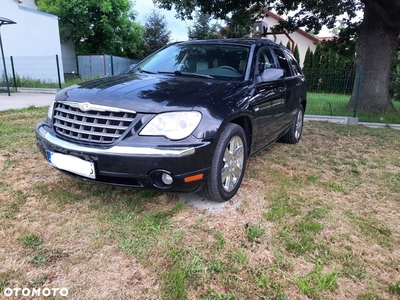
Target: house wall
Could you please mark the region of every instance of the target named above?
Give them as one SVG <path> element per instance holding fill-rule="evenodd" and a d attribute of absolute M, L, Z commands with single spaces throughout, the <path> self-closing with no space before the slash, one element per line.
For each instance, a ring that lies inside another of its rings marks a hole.
<path fill-rule="evenodd" d="M 301 33 L 296 31 L 288 35 L 294 40 L 295 44 L 299 47 L 300 60 L 299 62 L 302 67 L 304 62 L 306 52 L 309 46 L 311 51 L 315 51 L 316 45 L 314 40 L 312 40 L 308 37 Z M 266 36 L 270 39 L 274 41 L 279 44 L 280 42 L 285 46 L 286 46 L 289 39 L 283 34 L 278 34 L 280 35 L 276 35 L 276 39 L 275 41 L 274 36 L 270 35 Z M 270 28 L 278 24 L 278 20 L 275 18 L 271 16 L 266 15 L 263 20 L 263 21 L 267 22 L 268 26 L 269 26 L 268 31 L 271 31 Z"/>
<path fill-rule="evenodd" d="M 64 81 L 63 72 L 62 56 L 59 32 L 58 20 L 57 16 L 37 11 L 34 0 L 23 0 L 20 4 L 18 0 L 0 0 L 1 4 L 1 16 L 16 22 L 18 24 L 4 25 L 0 27 L 4 53 L 7 63 L 7 72 L 11 75 L 11 69 L 10 56 L 13 57 L 16 76 L 42 80 L 54 82 L 58 82 L 56 55 L 58 55 L 60 72 L 62 82 Z M 3 67 L 0 65 L 0 73 L 4 72 Z"/>

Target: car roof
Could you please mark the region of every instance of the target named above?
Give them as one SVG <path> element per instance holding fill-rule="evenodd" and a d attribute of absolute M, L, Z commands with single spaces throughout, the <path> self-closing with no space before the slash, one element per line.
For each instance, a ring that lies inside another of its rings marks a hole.
<path fill-rule="evenodd" d="M 245 45 L 249 46 L 253 45 L 262 46 L 277 46 L 279 47 L 280 45 L 275 43 L 272 41 L 268 39 L 252 38 L 228 38 L 226 39 L 218 39 L 196 40 L 191 40 L 183 42 L 178 42 L 181 44 L 228 44 Z"/>

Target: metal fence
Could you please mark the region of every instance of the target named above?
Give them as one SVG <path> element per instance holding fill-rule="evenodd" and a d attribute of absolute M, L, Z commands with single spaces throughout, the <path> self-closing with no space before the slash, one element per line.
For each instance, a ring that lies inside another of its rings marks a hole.
<path fill-rule="evenodd" d="M 358 103 L 360 102 L 360 97 L 357 91 L 367 77 L 376 77 L 376 74 L 370 74 L 362 71 L 357 73 L 355 69 L 305 69 L 304 71 L 307 82 L 307 114 L 329 116 L 340 116 L 357 117 L 362 121 L 396 123 L 400 123 L 400 115 L 395 113 L 386 112 L 382 113 L 365 113 L 359 111 Z M 400 112 L 400 74 L 395 73 L 391 75 L 390 88 L 390 97 L 395 108 Z M 353 100 L 350 105 L 350 100 L 352 95 L 353 87 L 357 88 Z"/>
<path fill-rule="evenodd" d="M 7 74 L 9 80 L 10 86 L 15 88 L 32 84 L 36 84 L 39 82 L 42 84 L 54 84 L 61 88 L 64 82 L 64 75 L 69 76 L 73 75 L 78 76 L 83 79 L 87 79 L 119 74 L 128 71 L 131 65 L 138 61 L 121 57 L 109 55 L 79 55 L 75 61 L 69 60 L 68 63 L 78 65 L 79 74 L 64 74 L 63 69 L 63 63 L 57 54 L 53 56 L 13 57 L 15 56 L 5 57 Z M 5 73 L 2 63 L 0 69 L 0 87 L 6 86 Z"/>
<path fill-rule="evenodd" d="M 103 54 L 105 55 L 78 55 L 78 67 L 80 78 L 85 79 L 120 74 L 128 71 L 131 65 L 139 61 L 135 60 L 116 56 Z"/>
<path fill-rule="evenodd" d="M 49 83 L 59 83 L 60 86 L 64 81 L 64 77 L 62 64 L 57 54 L 53 56 L 32 56 L 34 57 L 25 56 L 13 57 L 15 56 L 5 57 L 7 75 L 10 81 L 10 85 L 14 87 L 18 87 L 18 82 L 22 79 L 30 81 L 37 81 Z M 5 71 L 2 64 L 0 67 L 0 86 L 5 86 Z"/>

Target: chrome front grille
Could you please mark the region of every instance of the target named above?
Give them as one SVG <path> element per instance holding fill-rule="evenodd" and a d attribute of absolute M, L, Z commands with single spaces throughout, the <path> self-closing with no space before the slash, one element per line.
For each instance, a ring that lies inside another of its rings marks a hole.
<path fill-rule="evenodd" d="M 102 144 L 111 144 L 120 138 L 126 131 L 134 120 L 135 116 L 134 112 L 99 111 L 82 111 L 77 107 L 62 103 L 55 103 L 53 119 L 53 125 L 57 134 L 66 138 L 84 142 Z"/>

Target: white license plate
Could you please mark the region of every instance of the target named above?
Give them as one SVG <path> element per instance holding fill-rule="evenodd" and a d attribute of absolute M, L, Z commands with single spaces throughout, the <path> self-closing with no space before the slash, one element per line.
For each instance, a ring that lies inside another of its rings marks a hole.
<path fill-rule="evenodd" d="M 48 162 L 53 166 L 60 169 L 71 172 L 75 174 L 94 179 L 96 178 L 94 163 L 86 161 L 74 156 L 57 153 L 54 153 L 50 151 L 46 151 L 47 153 Z"/>

